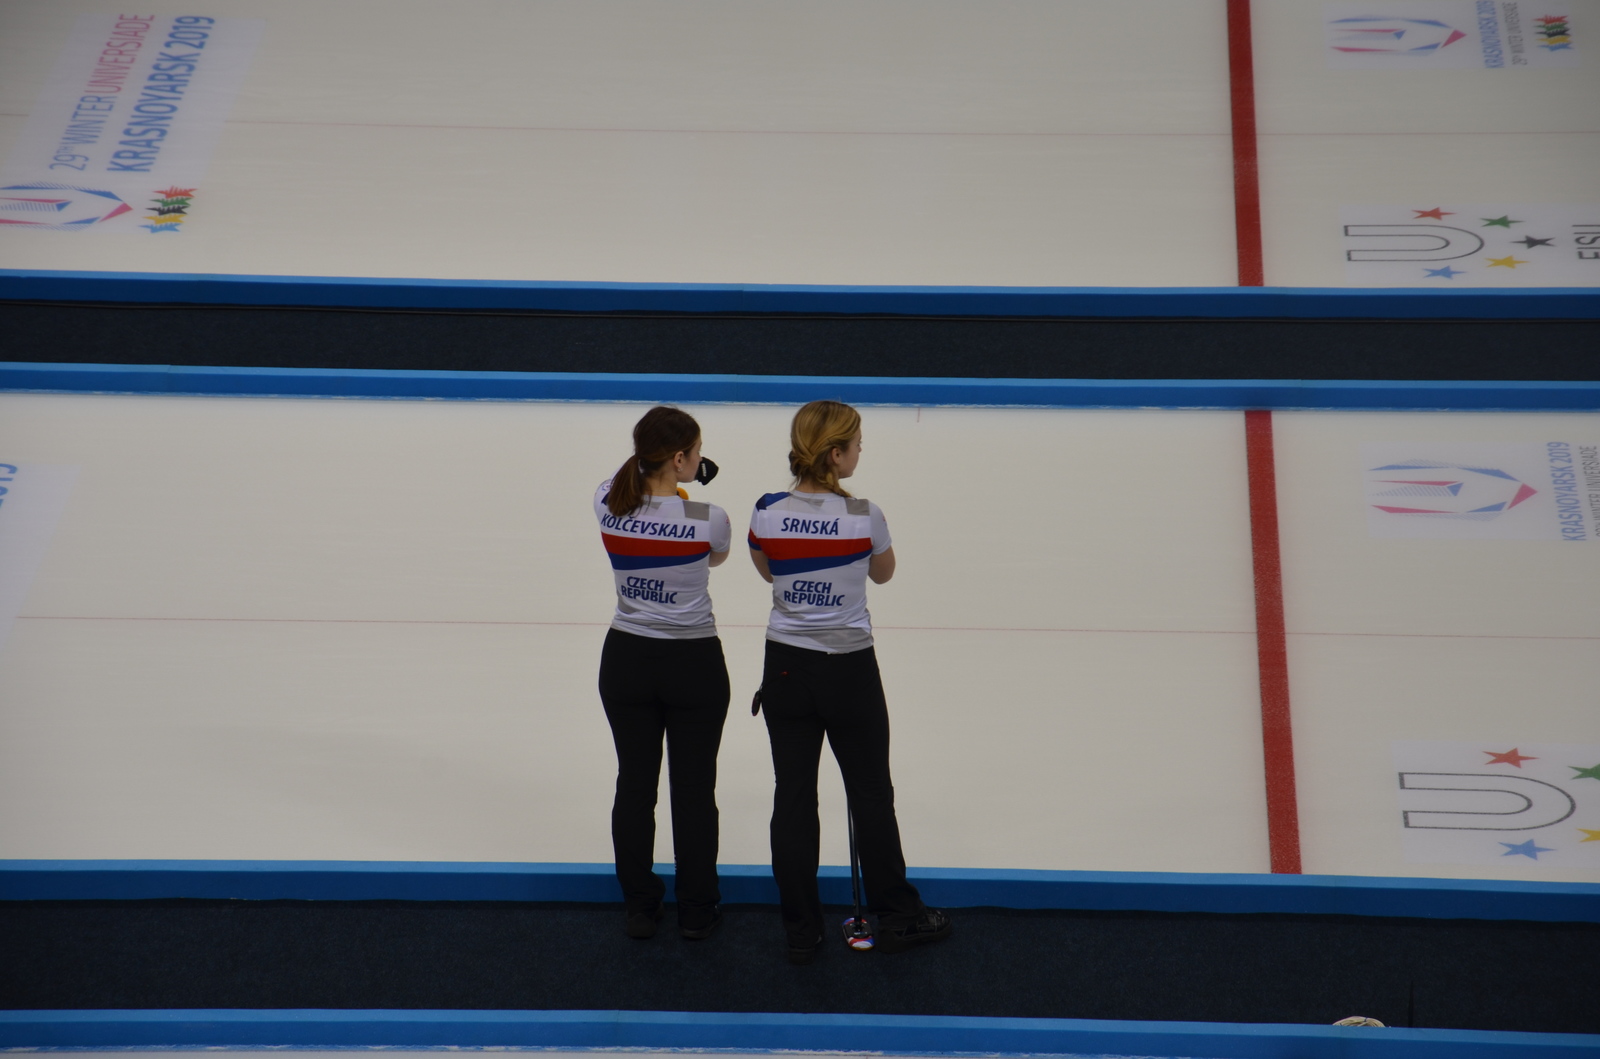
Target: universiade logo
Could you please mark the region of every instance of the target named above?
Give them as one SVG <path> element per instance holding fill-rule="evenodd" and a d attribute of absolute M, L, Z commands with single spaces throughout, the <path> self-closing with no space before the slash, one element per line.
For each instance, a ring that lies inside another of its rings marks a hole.
<path fill-rule="evenodd" d="M 1352 70 L 1549 68 L 1579 65 L 1572 18 L 1560 9 L 1544 5 L 1541 0 L 1389 0 L 1378 10 L 1358 6 L 1349 0 L 1324 4 L 1322 23 L 1328 65 L 1335 69 Z"/>
<path fill-rule="evenodd" d="M 1536 27 L 1535 34 L 1544 41 L 1536 46 L 1548 52 L 1572 51 L 1573 41 L 1569 17 L 1565 15 L 1555 16 L 1551 15 L 1534 20 Z"/>
<path fill-rule="evenodd" d="M 20 226 L 43 230 L 80 231 L 132 211 L 132 207 L 115 193 L 107 190 L 50 182 L 0 186 L 0 225 Z"/>
<path fill-rule="evenodd" d="M 1395 516 L 1477 521 L 1495 519 L 1535 495 L 1538 491 L 1502 469 L 1418 459 L 1386 464 L 1366 471 L 1368 499 L 1388 502 L 1371 504 L 1375 509 Z"/>
<path fill-rule="evenodd" d="M 175 233 L 180 232 L 196 189 L 172 186 L 156 192 L 149 208 L 150 212 L 145 218 L 148 223 L 139 226 L 152 234 Z"/>
<path fill-rule="evenodd" d="M 1423 54 L 1433 53 L 1467 38 L 1468 34 L 1442 21 L 1434 19 L 1400 18 L 1375 16 L 1334 19 L 1329 24 L 1339 32 L 1331 45 L 1336 51 L 1348 53 L 1390 53 Z"/>

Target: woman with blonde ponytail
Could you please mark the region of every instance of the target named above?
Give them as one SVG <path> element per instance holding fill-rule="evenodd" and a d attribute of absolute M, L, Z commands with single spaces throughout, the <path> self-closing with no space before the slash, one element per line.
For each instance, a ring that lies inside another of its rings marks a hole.
<path fill-rule="evenodd" d="M 640 940 L 654 936 L 663 914 L 664 883 L 653 871 L 656 801 L 664 736 L 668 760 L 680 934 L 689 940 L 710 937 L 722 919 L 717 873 L 718 813 L 715 799 L 716 761 L 729 700 L 729 680 L 708 594 L 708 570 L 726 560 L 732 541 L 727 513 L 716 505 L 690 500 L 679 484 L 710 481 L 716 466 L 701 457 L 700 427 L 692 417 L 679 409 L 655 406 L 633 428 L 634 453 L 595 492 L 594 509 L 614 575 L 616 610 L 603 648 L 598 687 L 619 760 L 611 827 L 617 874 L 626 906 L 625 932 Z"/>
<path fill-rule="evenodd" d="M 895 558 L 884 515 L 875 503 L 850 496 L 841 483 L 854 474 L 862 453 L 861 417 L 854 408 L 836 401 L 814 401 L 798 410 L 791 424 L 789 467 L 795 480 L 790 489 L 759 498 L 752 516 L 749 543 L 755 568 L 774 587 L 763 679 L 756 703 L 765 713 L 776 778 L 771 834 L 772 855 L 791 963 L 811 963 L 824 935 L 818 887 L 820 825 L 817 814 L 817 775 L 823 738 L 829 742 L 844 779 L 870 911 L 879 917 L 876 948 L 891 953 L 949 936 L 952 922 L 943 911 L 926 907 L 907 877 L 895 810 L 889 759 L 889 720 L 865 599 L 866 580 L 885 584 L 895 573 Z"/>

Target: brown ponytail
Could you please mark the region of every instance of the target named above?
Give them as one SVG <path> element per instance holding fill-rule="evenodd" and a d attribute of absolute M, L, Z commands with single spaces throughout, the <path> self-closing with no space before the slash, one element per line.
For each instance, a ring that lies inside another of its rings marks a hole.
<path fill-rule="evenodd" d="M 702 434 L 694 417 L 678 409 L 664 406 L 657 406 L 647 411 L 633 429 L 634 453 L 618 470 L 613 477 L 605 504 L 612 514 L 620 517 L 634 512 L 645 502 L 645 478 L 657 471 L 678 453 L 690 451 Z"/>
<path fill-rule="evenodd" d="M 797 411 L 791 425 L 790 470 L 798 483 L 812 481 L 847 499 L 851 494 L 843 488 L 829 459 L 833 448 L 845 449 L 861 428 L 861 417 L 854 407 L 830 399 L 810 402 Z"/>

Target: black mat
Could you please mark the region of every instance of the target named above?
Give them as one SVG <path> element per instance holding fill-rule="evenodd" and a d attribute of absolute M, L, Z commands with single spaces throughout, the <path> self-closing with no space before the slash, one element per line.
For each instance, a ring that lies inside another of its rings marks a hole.
<path fill-rule="evenodd" d="M 835 376 L 1132 379 L 1296 379 L 1562 381 L 1600 380 L 1600 321 L 1392 321 L 917 318 L 893 317 L 461 313 L 140 306 L 95 306 L 0 302 L 0 360 L 251 367 L 506 371 L 780 374 Z"/>
<path fill-rule="evenodd" d="M 584 1009 L 878 1013 L 1327 1024 L 1358 1013 L 1398 1026 L 1600 1033 L 1594 966 L 1600 925 L 1314 916 L 959 910 L 955 935 L 945 943 L 897 955 L 852 953 L 834 936 L 815 965 L 788 965 L 774 909 L 731 906 L 720 934 L 702 943 L 678 938 L 670 911 L 659 936 L 640 943 L 622 935 L 620 910 L 609 906 L 439 902 L 78 901 L 0 903 L 0 1007 L 19 1009 L 92 1008 L 376 1008 Z"/>

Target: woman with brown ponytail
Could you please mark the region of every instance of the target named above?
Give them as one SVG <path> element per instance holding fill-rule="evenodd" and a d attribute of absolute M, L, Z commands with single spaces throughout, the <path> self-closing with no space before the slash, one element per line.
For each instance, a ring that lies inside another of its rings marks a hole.
<path fill-rule="evenodd" d="M 633 428 L 634 452 L 595 493 L 594 508 L 614 574 L 618 605 L 602 651 L 598 688 L 612 732 L 619 765 L 611 828 L 617 875 L 626 905 L 625 933 L 639 939 L 653 937 L 663 914 L 664 883 L 653 871 L 656 803 L 664 735 L 667 749 L 680 934 L 689 939 L 707 939 L 722 920 L 717 872 L 718 812 L 715 800 L 716 761 L 729 700 L 729 679 L 707 592 L 709 568 L 727 559 L 732 528 L 722 507 L 689 500 L 679 484 L 710 481 L 716 466 L 701 458 L 701 431 L 693 417 L 678 409 L 657 406 L 646 413 Z"/>
<path fill-rule="evenodd" d="M 824 935 L 817 880 L 820 828 L 817 812 L 817 775 L 823 738 L 827 738 L 842 773 L 855 830 L 869 908 L 879 919 L 876 948 L 891 953 L 949 936 L 952 922 L 943 911 L 926 907 L 907 877 L 895 810 L 889 759 L 889 721 L 865 600 L 866 580 L 883 585 L 895 574 L 895 557 L 884 516 L 876 504 L 851 496 L 840 482 L 853 474 L 861 457 L 861 418 L 853 407 L 834 401 L 815 401 L 799 409 L 792 422 L 789 461 L 794 483 L 790 490 L 765 495 L 754 505 L 749 540 L 752 559 L 760 575 L 774 586 L 759 704 L 765 713 L 776 779 L 770 842 L 791 963 L 811 963 Z"/>

